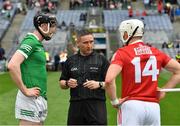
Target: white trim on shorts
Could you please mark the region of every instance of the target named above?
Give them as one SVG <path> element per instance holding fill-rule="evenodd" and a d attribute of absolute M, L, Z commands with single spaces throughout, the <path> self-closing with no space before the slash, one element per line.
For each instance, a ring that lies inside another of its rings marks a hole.
<path fill-rule="evenodd" d="M 46 120 L 47 114 L 47 102 L 42 96 L 36 97 L 38 98 L 34 97 L 28 97 L 26 96 L 19 90 L 17 94 L 15 108 L 15 116 L 17 119 L 21 119 L 33 122 L 44 122 L 45 118 Z"/>

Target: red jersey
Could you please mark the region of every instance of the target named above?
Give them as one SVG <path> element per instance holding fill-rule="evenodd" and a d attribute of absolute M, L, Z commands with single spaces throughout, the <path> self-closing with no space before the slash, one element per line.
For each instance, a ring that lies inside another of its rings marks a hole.
<path fill-rule="evenodd" d="M 122 75 L 122 98 L 129 96 L 129 99 L 138 100 L 148 101 L 153 102 L 159 102 L 158 98 L 157 97 L 158 77 L 161 69 L 163 67 L 168 63 L 171 58 L 164 53 L 157 49 L 153 47 L 150 47 L 146 45 L 142 42 L 136 42 L 138 43 L 131 44 L 122 48 L 119 48 L 114 55 L 112 59 L 111 64 L 117 64 L 122 66 L 121 77 Z"/>

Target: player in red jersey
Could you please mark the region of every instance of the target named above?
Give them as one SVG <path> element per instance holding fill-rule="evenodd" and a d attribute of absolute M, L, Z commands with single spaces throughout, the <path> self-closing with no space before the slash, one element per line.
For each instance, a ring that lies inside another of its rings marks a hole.
<path fill-rule="evenodd" d="M 131 20 L 126 20 L 121 23 L 119 29 L 122 41 L 127 45 L 118 49 L 112 57 L 111 64 L 107 72 L 106 77 L 106 91 L 111 101 L 111 103 L 115 108 L 119 107 L 118 125 L 153 125 L 160 126 L 160 108 L 158 103 L 160 98 L 161 100 L 165 96 L 164 92 L 157 92 L 158 86 L 158 79 L 161 69 L 164 68 L 173 73 L 169 81 L 161 88 L 172 88 L 176 86 L 176 84 L 180 83 L 180 66 L 178 62 L 156 48 L 145 45 L 142 39 L 144 31 L 144 26 L 143 22 L 137 19 L 129 19 Z M 115 78 L 121 72 L 122 80 L 122 99 L 118 100 L 116 95 L 116 91 Z M 120 116 L 122 113 L 122 117 Z"/>

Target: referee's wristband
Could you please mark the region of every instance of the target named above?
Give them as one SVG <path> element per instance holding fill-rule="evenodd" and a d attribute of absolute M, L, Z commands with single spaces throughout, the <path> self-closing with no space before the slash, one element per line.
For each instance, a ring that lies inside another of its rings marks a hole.
<path fill-rule="evenodd" d="M 111 101 L 110 101 L 112 105 L 116 105 L 119 104 L 119 100 L 117 98 L 115 99 Z"/>

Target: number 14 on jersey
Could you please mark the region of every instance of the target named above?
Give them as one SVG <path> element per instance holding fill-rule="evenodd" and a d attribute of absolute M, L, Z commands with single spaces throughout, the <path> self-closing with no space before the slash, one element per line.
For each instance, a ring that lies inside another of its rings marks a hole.
<path fill-rule="evenodd" d="M 152 81 L 157 81 L 157 76 L 159 73 L 159 69 L 157 69 L 157 61 L 155 56 L 150 56 L 150 57 L 146 63 L 144 68 L 141 72 L 141 61 L 140 57 L 135 57 L 131 62 L 135 67 L 135 82 L 137 83 L 141 83 L 141 80 L 143 76 L 152 76 Z"/>

